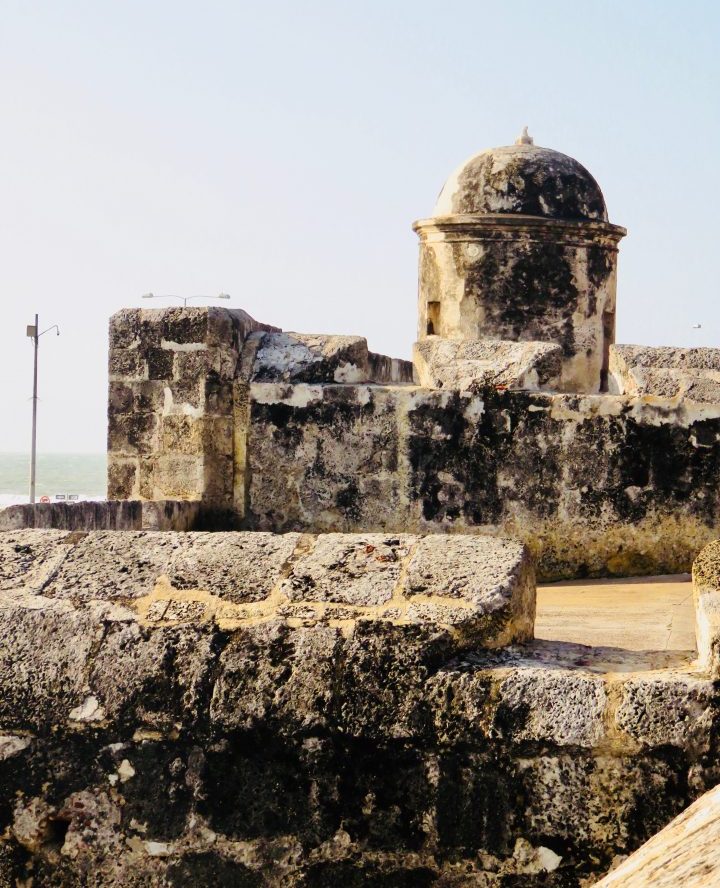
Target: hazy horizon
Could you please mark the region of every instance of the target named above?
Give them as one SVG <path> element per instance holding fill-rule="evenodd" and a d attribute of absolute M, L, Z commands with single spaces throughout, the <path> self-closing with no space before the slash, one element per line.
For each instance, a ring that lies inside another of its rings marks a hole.
<path fill-rule="evenodd" d="M 718 111 L 720 8 L 710 2 L 546 3 L 393 2 L 350 6 L 325 2 L 209 3 L 24 3 L 6 0 L 0 34 L 0 107 L 5 131 L 0 147 L 0 290 L 4 315 L 0 333 L 0 452 L 29 449 L 32 349 L 24 329 L 39 311 L 41 329 L 59 323 L 63 334 L 41 339 L 38 446 L 42 452 L 103 452 L 105 445 L 107 319 L 118 308 L 141 304 L 141 293 L 231 293 L 230 305 L 286 329 L 364 335 L 373 350 L 408 358 L 415 333 L 417 242 L 410 223 L 429 214 L 443 182 L 461 160 L 485 147 L 511 143 L 526 124 L 537 143 L 573 155 L 591 171 L 604 191 L 611 221 L 629 228 L 619 257 L 618 342 L 711 346 L 720 320 L 715 278 L 716 210 L 720 184 Z"/>

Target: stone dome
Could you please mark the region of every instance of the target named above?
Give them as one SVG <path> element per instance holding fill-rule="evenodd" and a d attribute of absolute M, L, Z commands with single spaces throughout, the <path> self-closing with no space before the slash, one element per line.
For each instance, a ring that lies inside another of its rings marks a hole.
<path fill-rule="evenodd" d="M 565 220 L 608 222 L 608 215 L 601 189 L 590 173 L 576 160 L 559 152 L 534 145 L 525 132 L 517 144 L 487 150 L 475 155 L 460 166 L 446 182 L 438 198 L 433 216 L 446 216 L 464 214 L 519 214 Z"/>

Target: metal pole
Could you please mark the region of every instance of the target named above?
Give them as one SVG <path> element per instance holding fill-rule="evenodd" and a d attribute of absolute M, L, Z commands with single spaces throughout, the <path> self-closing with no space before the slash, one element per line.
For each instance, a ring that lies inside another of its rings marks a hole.
<path fill-rule="evenodd" d="M 31 458 L 30 483 L 30 503 L 34 505 L 35 501 L 36 471 L 36 441 L 37 419 L 37 388 L 38 366 L 39 324 L 39 319 L 36 313 L 35 318 L 34 353 L 33 390 Z"/>

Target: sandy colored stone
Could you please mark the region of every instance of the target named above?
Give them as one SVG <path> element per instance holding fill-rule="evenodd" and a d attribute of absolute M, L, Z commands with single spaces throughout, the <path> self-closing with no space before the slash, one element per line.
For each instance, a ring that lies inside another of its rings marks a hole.
<path fill-rule="evenodd" d="M 682 398 L 700 403 L 720 404 L 720 349 L 708 348 L 684 348 L 629 345 L 613 345 L 610 350 L 610 374 L 613 391 L 630 395 L 647 395 L 671 399 Z"/>
<path fill-rule="evenodd" d="M 514 342 L 505 340 L 487 339 L 460 341 L 430 336 L 414 344 L 414 364 L 420 385 L 430 388 L 444 388 L 463 391 L 475 387 L 494 386 L 507 388 L 550 391 L 559 387 L 563 351 L 560 346 L 546 342 Z"/>
<path fill-rule="evenodd" d="M 356 535 L 328 534 L 320 536 L 311 551 L 296 562 L 282 588 L 291 601 L 309 601 L 341 603 L 369 607 L 377 607 L 388 603 L 393 595 L 404 563 L 413 545 L 417 543 L 417 537 L 405 535 L 360 534 Z"/>
<path fill-rule="evenodd" d="M 716 787 L 705 794 L 604 878 L 595 884 L 595 888 L 693 888 L 716 888 L 720 864 L 720 787 Z"/>
<path fill-rule="evenodd" d="M 48 582 L 74 544 L 68 533 L 60 530 L 25 530 L 0 533 L 0 590 L 7 590 L 23 588 L 36 592 L 41 590 Z"/>
<path fill-rule="evenodd" d="M 45 587 L 47 597 L 65 598 L 75 601 L 130 599 L 151 595 L 162 577 L 172 590 L 200 590 L 210 596 L 235 601 L 254 601 L 267 597 L 281 577 L 284 565 L 294 551 L 299 534 L 278 535 L 253 533 L 93 532 L 84 535 L 67 551 L 65 560 Z"/>
<path fill-rule="evenodd" d="M 269 382 L 323 382 L 356 383 L 370 380 L 367 341 L 362 337 L 284 332 L 280 333 L 251 333 L 246 341 L 241 358 L 241 375 L 246 381 Z"/>

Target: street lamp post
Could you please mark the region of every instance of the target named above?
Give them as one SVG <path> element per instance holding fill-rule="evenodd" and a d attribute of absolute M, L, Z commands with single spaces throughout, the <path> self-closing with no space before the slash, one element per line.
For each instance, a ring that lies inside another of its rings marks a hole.
<path fill-rule="evenodd" d="M 165 295 L 150 293 L 142 294 L 142 299 L 162 298 L 177 299 L 182 301 L 185 308 L 189 302 L 198 299 L 216 299 L 227 300 L 231 298 L 229 294 L 225 293 L 221 293 L 216 296 L 211 296 L 199 295 L 186 297 L 169 294 Z"/>
<path fill-rule="evenodd" d="M 37 410 L 38 348 L 40 337 L 54 328 L 60 336 L 59 326 L 54 325 L 41 332 L 39 330 L 39 319 L 36 313 L 34 325 L 28 325 L 26 329 L 26 335 L 33 340 L 34 354 L 33 368 L 32 425 L 30 484 L 30 503 L 35 504 L 36 468 L 36 442 L 37 420 Z"/>

